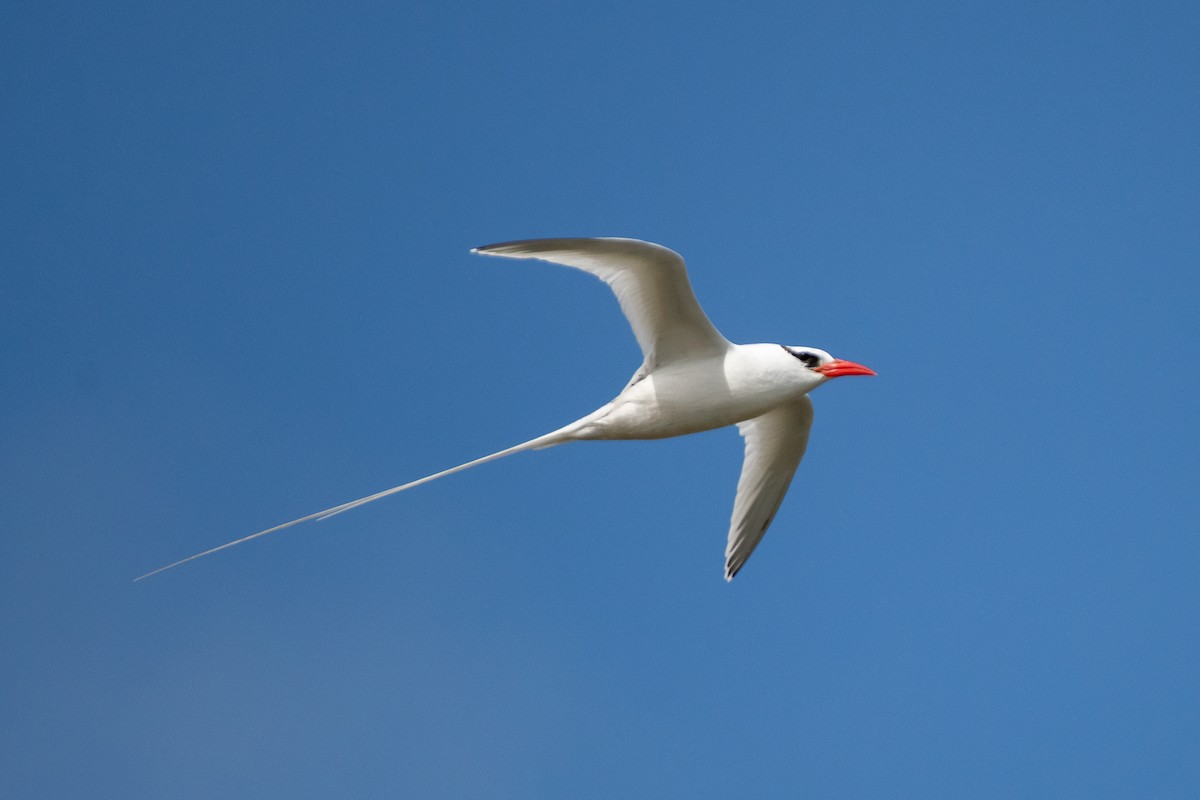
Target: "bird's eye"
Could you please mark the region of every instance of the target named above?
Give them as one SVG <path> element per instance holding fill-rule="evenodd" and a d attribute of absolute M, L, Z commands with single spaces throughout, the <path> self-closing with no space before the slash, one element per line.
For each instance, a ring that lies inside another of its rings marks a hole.
<path fill-rule="evenodd" d="M 805 364 L 805 366 L 811 369 L 815 369 L 820 363 L 820 357 L 810 352 L 804 351 L 797 351 L 785 348 L 791 354 Z"/>

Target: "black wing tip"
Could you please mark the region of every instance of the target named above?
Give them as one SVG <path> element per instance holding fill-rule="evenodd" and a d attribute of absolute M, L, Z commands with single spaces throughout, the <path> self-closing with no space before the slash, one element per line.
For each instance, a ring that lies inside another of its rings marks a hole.
<path fill-rule="evenodd" d="M 521 240 L 515 240 L 486 244 L 477 246 L 470 249 L 469 253 L 486 255 L 503 254 L 503 251 L 521 247 L 527 243 Z"/>
<path fill-rule="evenodd" d="M 558 249 L 568 243 L 582 241 L 587 237 L 556 237 L 554 238 L 544 238 L 512 240 L 482 245 L 471 248 L 470 252 L 477 254 L 502 254 L 506 250 L 518 249 L 528 252 L 533 252 L 539 250 L 547 250 Z"/>
<path fill-rule="evenodd" d="M 567 241 L 568 237 L 551 237 L 525 239 L 509 240 L 481 245 L 472 248 L 470 252 L 484 252 L 508 248 L 518 246 L 526 246 L 543 243 Z"/>
<path fill-rule="evenodd" d="M 585 237 L 557 237 L 514 240 L 482 245 L 470 249 L 470 253 L 506 255 L 505 250 L 519 250 L 524 255 L 531 255 L 541 252 L 548 252 L 575 248 L 584 243 L 606 245 L 617 247 L 624 245 L 635 245 L 671 251 L 662 245 L 647 241 L 628 237 L 597 236 Z"/>

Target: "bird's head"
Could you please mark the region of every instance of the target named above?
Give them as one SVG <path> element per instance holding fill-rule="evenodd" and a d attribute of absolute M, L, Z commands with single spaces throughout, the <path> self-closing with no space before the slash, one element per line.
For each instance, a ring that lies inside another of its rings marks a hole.
<path fill-rule="evenodd" d="M 783 349 L 799 361 L 806 368 L 824 380 L 841 376 L 858 375 L 873 376 L 877 374 L 867 367 L 857 363 L 835 358 L 827 352 L 816 348 L 795 346 L 783 346 Z"/>

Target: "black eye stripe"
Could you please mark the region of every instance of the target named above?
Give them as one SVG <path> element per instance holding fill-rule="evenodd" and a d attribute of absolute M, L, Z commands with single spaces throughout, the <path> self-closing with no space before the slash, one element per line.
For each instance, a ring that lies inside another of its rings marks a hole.
<path fill-rule="evenodd" d="M 819 365 L 820 359 L 818 355 L 804 351 L 796 352 L 785 346 L 784 349 L 789 353 L 804 363 L 808 368 L 814 368 Z"/>

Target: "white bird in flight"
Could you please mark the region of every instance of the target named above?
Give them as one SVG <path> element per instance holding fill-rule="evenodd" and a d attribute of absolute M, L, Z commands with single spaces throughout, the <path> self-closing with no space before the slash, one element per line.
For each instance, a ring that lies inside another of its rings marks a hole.
<path fill-rule="evenodd" d="M 730 343 L 712 325 L 693 294 L 682 257 L 662 245 L 626 238 L 560 238 L 514 241 L 473 248 L 474 253 L 520 259 L 536 259 L 573 267 L 597 276 L 612 288 L 643 352 L 644 360 L 624 389 L 613 400 L 576 421 L 534 439 L 411 482 L 272 527 L 155 569 L 136 581 L 232 546 L 308 521 L 321 520 L 448 475 L 516 453 L 582 440 L 656 439 L 695 433 L 736 424 L 745 441 L 745 453 L 730 525 L 725 556 L 725 579 L 730 581 L 743 566 L 772 522 L 806 448 L 813 415 L 809 392 L 833 377 L 875 374 L 871 369 L 812 347 Z"/>

